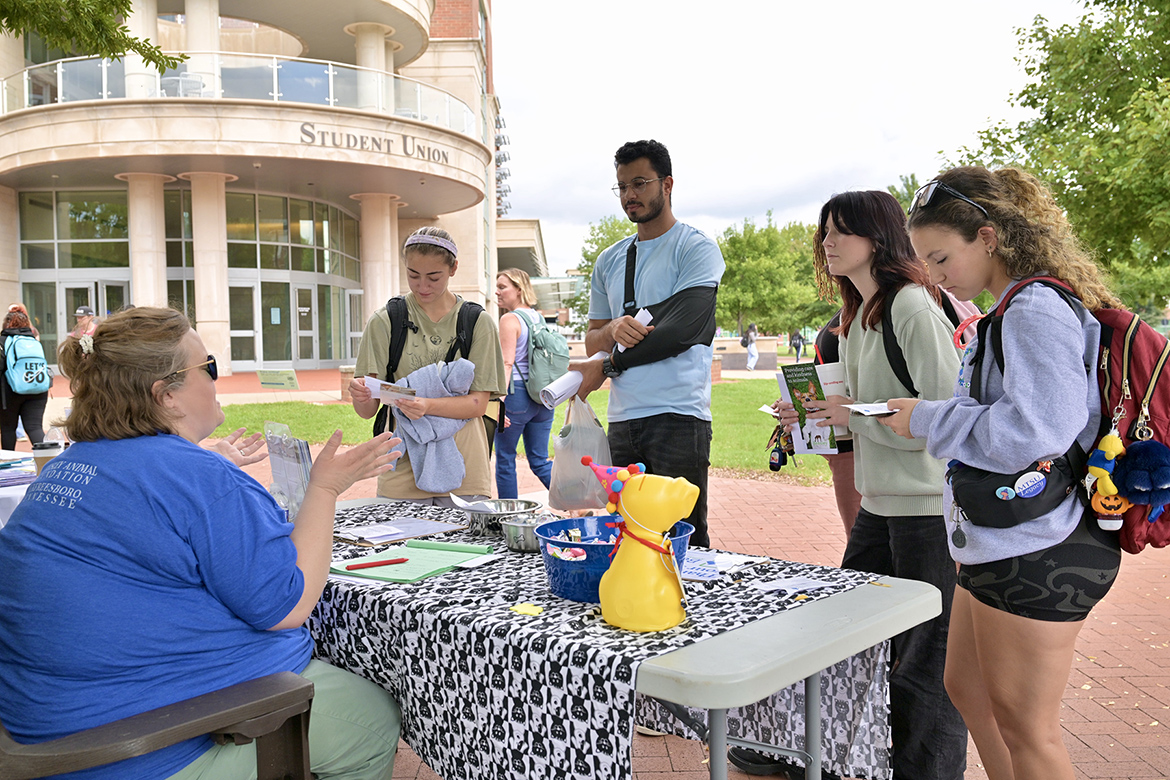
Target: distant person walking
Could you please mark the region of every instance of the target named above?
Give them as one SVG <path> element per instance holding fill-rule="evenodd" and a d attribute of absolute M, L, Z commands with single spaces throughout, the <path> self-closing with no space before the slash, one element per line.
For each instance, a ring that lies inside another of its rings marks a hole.
<path fill-rule="evenodd" d="M 82 305 L 77 307 L 74 315 L 77 320 L 76 325 L 70 333 L 72 337 L 79 338 L 85 335 L 93 335 L 100 321 L 96 316 L 94 311 L 89 305 Z"/>
<path fill-rule="evenodd" d="M 803 336 L 799 330 L 792 332 L 790 339 L 790 351 L 794 352 L 797 361 L 801 360 L 803 356 L 805 343 Z"/>
<path fill-rule="evenodd" d="M 747 370 L 754 371 L 759 358 L 759 354 L 757 342 L 759 337 L 757 327 L 754 323 L 750 323 L 745 334 L 747 353 Z"/>

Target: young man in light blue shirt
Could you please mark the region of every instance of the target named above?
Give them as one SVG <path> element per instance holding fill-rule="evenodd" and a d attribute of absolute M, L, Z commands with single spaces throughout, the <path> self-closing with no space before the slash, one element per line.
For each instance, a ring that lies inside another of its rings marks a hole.
<path fill-rule="evenodd" d="M 586 353 L 608 352 L 604 360 L 575 362 L 571 367 L 584 375 L 579 397 L 584 398 L 610 377 L 608 438 L 614 465 L 645 463 L 648 473 L 685 478 L 700 488 L 700 496 L 688 521 L 696 528 L 690 544 L 710 546 L 707 524 L 707 480 L 711 435 L 710 391 L 716 293 L 725 265 L 717 243 L 701 232 L 676 220 L 671 212 L 672 170 L 668 150 L 655 140 L 628 142 L 615 153 L 617 184 L 614 189 L 629 220 L 637 225 L 637 233 L 612 245 L 599 255 L 592 276 Z M 633 316 L 644 307 L 654 316 L 647 326 Z M 634 265 L 632 280 L 627 274 L 627 265 Z"/>

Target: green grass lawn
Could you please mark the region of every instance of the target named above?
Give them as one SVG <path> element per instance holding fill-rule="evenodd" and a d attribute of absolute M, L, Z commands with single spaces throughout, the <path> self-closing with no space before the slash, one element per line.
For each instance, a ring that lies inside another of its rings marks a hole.
<path fill-rule="evenodd" d="M 779 396 L 775 379 L 753 379 L 717 383 L 712 388 L 713 436 L 711 455 L 712 467 L 740 473 L 763 472 L 770 474 L 765 446 L 775 425 L 773 418 L 757 410 L 762 404 L 770 404 Z M 343 431 L 345 444 L 356 444 L 368 439 L 372 432 L 372 420 L 360 419 L 349 404 L 316 404 L 305 402 L 290 401 L 277 403 L 230 405 L 224 407 L 226 421 L 212 436 L 221 437 L 242 425 L 252 431 L 262 431 L 265 420 L 286 423 L 295 435 L 312 443 L 324 442 L 337 427 Z M 802 484 L 830 484 L 831 480 L 825 460 L 819 456 L 798 456 L 795 466 L 791 461 L 780 473 Z M 602 423 L 606 424 L 607 390 L 591 394 L 589 401 Z M 566 403 L 556 409 L 552 430 L 554 438 L 563 425 Z"/>

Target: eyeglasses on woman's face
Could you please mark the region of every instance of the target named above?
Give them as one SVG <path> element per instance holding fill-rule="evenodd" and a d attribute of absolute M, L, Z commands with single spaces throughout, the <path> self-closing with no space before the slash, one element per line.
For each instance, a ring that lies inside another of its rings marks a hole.
<path fill-rule="evenodd" d="M 218 379 L 218 372 L 216 360 L 214 356 L 208 355 L 206 361 L 174 371 L 173 375 L 177 375 L 194 369 L 203 368 L 209 375 L 213 382 Z"/>
<path fill-rule="evenodd" d="M 940 191 L 954 198 L 965 202 L 975 207 L 983 214 L 985 218 L 990 218 L 987 209 L 965 195 L 941 181 L 935 180 L 928 183 L 917 190 L 911 203 L 908 214 L 913 215 L 917 209 L 928 207 L 932 202 L 936 194 Z"/>

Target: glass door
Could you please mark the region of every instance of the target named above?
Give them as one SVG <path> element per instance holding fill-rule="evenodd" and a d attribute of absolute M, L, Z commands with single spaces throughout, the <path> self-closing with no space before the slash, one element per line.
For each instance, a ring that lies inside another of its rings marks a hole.
<path fill-rule="evenodd" d="M 100 306 L 96 308 L 99 316 L 103 317 L 119 311 L 124 308 L 129 301 L 128 288 L 128 282 L 98 282 Z"/>
<path fill-rule="evenodd" d="M 89 306 L 100 314 L 95 306 L 95 284 L 91 283 L 83 285 L 63 285 L 63 324 L 64 335 L 68 335 L 76 326 L 77 322 L 75 315 L 76 310 L 81 306 Z"/>
<path fill-rule="evenodd" d="M 317 341 L 315 327 L 315 287 L 294 287 L 296 311 L 295 313 L 297 350 L 294 365 L 301 368 L 315 368 L 317 364 Z"/>
<path fill-rule="evenodd" d="M 258 297 L 255 284 L 246 286 L 229 286 L 229 332 L 231 348 L 231 358 L 233 370 L 254 370 L 257 366 L 257 345 L 258 337 L 256 304 Z"/>

